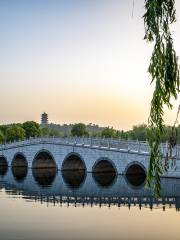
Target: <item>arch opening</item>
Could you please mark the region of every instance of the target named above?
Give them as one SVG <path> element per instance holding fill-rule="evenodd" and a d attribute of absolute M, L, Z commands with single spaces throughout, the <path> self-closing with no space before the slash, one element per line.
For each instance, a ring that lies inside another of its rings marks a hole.
<path fill-rule="evenodd" d="M 98 161 L 93 168 L 93 172 L 96 173 L 114 173 L 116 176 L 116 170 L 112 163 L 108 160 L 103 159 L 103 160 Z"/>
<path fill-rule="evenodd" d="M 2 156 L 0 156 L 0 176 L 2 176 L 6 175 L 6 174 L 8 170 L 8 164 L 6 158 Z"/>
<path fill-rule="evenodd" d="M 79 188 L 84 182 L 86 178 L 86 174 L 85 170 L 79 170 L 73 171 L 65 170 L 67 171 L 62 171 L 62 176 L 64 181 L 67 185 L 68 187 L 73 188 Z"/>
<path fill-rule="evenodd" d="M 84 162 L 81 158 L 81 157 L 76 154 L 72 154 L 68 156 L 64 161 L 62 167 L 62 171 L 75 171 L 73 170 L 80 171 L 85 171 L 86 169 L 85 163 Z"/>
<path fill-rule="evenodd" d="M 41 169 L 44 168 L 57 168 L 56 164 L 51 154 L 45 151 L 43 151 L 39 152 L 35 157 L 32 165 L 32 168 L 36 169 L 41 168 Z"/>
<path fill-rule="evenodd" d="M 28 166 L 28 164 L 26 158 L 21 154 L 17 154 L 13 159 L 12 163 L 11 164 L 12 167 L 20 167 L 27 168 Z"/>
<path fill-rule="evenodd" d="M 133 164 L 127 168 L 126 174 L 126 178 L 131 185 L 135 187 L 142 186 L 144 183 L 145 185 L 146 176 L 146 172 L 145 170 L 141 165 L 137 164 Z"/>
<path fill-rule="evenodd" d="M 56 177 L 57 171 L 55 167 L 53 168 L 36 168 L 32 169 L 32 172 L 34 179 L 39 186 L 44 187 L 50 187 L 53 183 Z"/>

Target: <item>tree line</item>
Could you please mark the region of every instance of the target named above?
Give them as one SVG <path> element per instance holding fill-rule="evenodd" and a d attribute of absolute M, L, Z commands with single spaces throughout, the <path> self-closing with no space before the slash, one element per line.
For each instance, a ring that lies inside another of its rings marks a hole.
<path fill-rule="evenodd" d="M 50 126 L 41 125 L 33 121 L 26 121 L 28 122 L 6 125 L 0 125 L 0 143 L 10 142 L 15 141 L 26 139 L 33 137 L 46 137 L 50 136 L 59 137 L 67 137 L 67 135 L 55 129 L 48 127 Z M 143 124 L 134 126 L 130 131 L 117 130 L 112 127 L 105 127 L 100 131 L 96 133 L 89 131 L 86 125 L 82 123 L 78 123 L 72 125 L 70 133 L 68 136 L 85 137 L 91 137 L 112 138 L 116 139 L 118 138 L 128 140 L 133 140 L 146 141 L 148 137 L 148 129 L 147 125 Z M 166 126 L 164 131 L 163 138 L 163 142 L 168 141 L 172 134 L 172 126 Z M 178 143 L 180 143 L 180 125 L 173 130 L 176 135 Z"/>

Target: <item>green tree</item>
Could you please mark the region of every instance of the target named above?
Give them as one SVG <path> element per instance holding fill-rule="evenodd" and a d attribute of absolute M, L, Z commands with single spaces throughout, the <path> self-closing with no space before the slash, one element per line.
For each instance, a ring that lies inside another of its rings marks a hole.
<path fill-rule="evenodd" d="M 6 133 L 7 129 L 8 129 L 9 125 L 0 125 L 0 130 L 3 134 L 5 137 Z"/>
<path fill-rule="evenodd" d="M 85 136 L 89 136 L 89 134 L 86 128 L 86 125 L 82 123 L 76 123 L 78 124 L 74 124 L 72 127 L 71 132 L 72 136 L 79 136 L 77 137 Z"/>
<path fill-rule="evenodd" d="M 21 140 L 25 139 L 26 135 L 25 130 L 19 125 L 21 124 L 14 124 L 12 125 L 7 129 L 6 134 L 6 140 L 9 141 L 14 141 Z"/>
<path fill-rule="evenodd" d="M 127 130 L 127 132 L 122 130 L 121 132 L 120 130 L 120 138 L 125 140 L 129 139 L 129 132 Z"/>
<path fill-rule="evenodd" d="M 133 126 L 133 128 L 129 133 L 129 137 L 134 140 L 145 141 L 146 141 L 147 137 L 147 126 L 144 124 L 140 124 L 142 125 Z"/>
<path fill-rule="evenodd" d="M 49 136 L 49 129 L 46 127 L 42 127 L 41 130 L 41 136 L 45 137 L 48 136 Z"/>
<path fill-rule="evenodd" d="M 155 194 L 159 196 L 161 187 L 160 181 L 160 177 L 163 172 L 163 167 L 161 163 L 161 156 L 160 145 L 162 141 L 162 137 L 164 132 L 164 111 L 163 109 L 165 105 L 169 108 L 172 108 L 172 105 L 170 101 L 172 97 L 176 99 L 179 93 L 179 86 L 180 82 L 179 71 L 178 59 L 173 45 L 173 41 L 171 31 L 171 24 L 176 21 L 176 17 L 175 0 L 145 0 L 145 12 L 144 16 L 145 34 L 145 40 L 149 42 L 154 42 L 154 48 L 148 70 L 151 76 L 152 80 L 155 84 L 155 88 L 152 99 L 151 104 L 151 108 L 150 112 L 149 121 L 148 141 L 151 149 L 150 156 L 150 160 L 148 173 L 147 178 L 147 186 L 151 186 L 153 181 L 154 183 L 153 185 Z M 151 180 L 154 178 L 154 181 Z"/>
<path fill-rule="evenodd" d="M 180 125 L 178 125 L 176 129 L 177 131 L 177 141 L 179 145 L 180 143 Z"/>
<path fill-rule="evenodd" d="M 4 136 L 3 132 L 0 130 L 0 143 L 3 143 L 5 139 Z"/>
<path fill-rule="evenodd" d="M 101 133 L 101 137 L 108 138 L 116 138 L 117 136 L 117 131 L 112 128 L 108 127 L 106 127 L 106 129 L 105 127 Z"/>
<path fill-rule="evenodd" d="M 172 127 L 170 126 L 164 126 L 164 131 L 162 135 L 162 142 L 170 141 L 168 140 L 170 139 L 172 132 Z M 176 130 L 178 130 L 177 127 Z"/>
<path fill-rule="evenodd" d="M 22 126 L 25 131 L 26 135 L 26 138 L 35 137 L 39 137 L 41 136 L 41 132 L 40 125 L 37 123 L 33 121 L 28 121 L 24 123 L 23 124 Z"/>
<path fill-rule="evenodd" d="M 61 132 L 55 129 L 51 129 L 49 132 L 49 136 L 60 137 L 63 135 L 60 133 Z"/>
<path fill-rule="evenodd" d="M 59 137 L 63 137 L 63 135 L 58 129 L 50 127 L 42 127 L 41 130 L 41 136 L 50 136 Z"/>
<path fill-rule="evenodd" d="M 101 137 L 101 132 L 90 132 L 90 137 L 94 138 L 98 138 Z"/>

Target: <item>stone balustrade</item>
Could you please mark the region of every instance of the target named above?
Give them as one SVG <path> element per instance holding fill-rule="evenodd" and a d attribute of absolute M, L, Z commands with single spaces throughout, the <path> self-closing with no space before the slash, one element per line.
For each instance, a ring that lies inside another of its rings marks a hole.
<path fill-rule="evenodd" d="M 118 151 L 131 152 L 141 154 L 149 154 L 150 149 L 148 144 L 147 142 L 137 141 L 128 140 L 116 139 L 112 139 L 104 138 L 106 139 L 99 138 L 69 137 L 65 138 L 49 137 L 45 137 L 41 138 L 32 138 L 21 141 L 17 141 L 3 144 L 0 145 L 0 151 L 9 149 L 14 148 L 31 145 L 40 144 L 47 143 L 45 144 L 65 145 L 76 146 L 80 146 L 86 148 L 108 149 L 112 151 Z M 178 160 L 180 157 L 180 145 L 178 145 L 173 149 L 173 152 L 172 156 L 177 158 Z M 162 155 L 165 157 L 167 153 L 168 149 L 168 147 L 166 143 L 162 143 L 160 148 L 161 148 Z"/>

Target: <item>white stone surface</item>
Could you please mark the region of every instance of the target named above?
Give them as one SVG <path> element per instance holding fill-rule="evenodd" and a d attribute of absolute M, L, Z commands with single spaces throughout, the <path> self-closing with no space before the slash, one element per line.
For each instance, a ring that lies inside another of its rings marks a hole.
<path fill-rule="evenodd" d="M 32 139 L 3 145 L 0 145 L 0 156 L 4 156 L 7 161 L 9 166 L 11 166 L 12 161 L 16 155 L 19 153 L 23 154 L 26 159 L 28 163 L 28 167 L 32 169 L 32 164 L 35 157 L 39 152 L 44 151 L 49 152 L 55 161 L 59 170 L 61 170 L 63 162 L 69 154 L 73 153 L 77 153 L 85 163 L 87 172 L 92 172 L 93 167 L 99 160 L 103 159 L 107 159 L 113 164 L 116 169 L 118 174 L 125 174 L 127 167 L 134 163 L 140 164 L 147 171 L 149 163 L 149 148 L 146 142 L 129 141 L 125 141 L 108 139 L 74 138 L 36 138 Z M 180 177 L 180 156 L 179 152 L 180 147 L 178 145 L 173 151 L 176 162 L 175 166 L 169 167 L 168 172 L 164 174 L 164 176 L 171 177 Z M 161 148 L 164 155 L 166 154 L 167 148 L 166 144 L 162 144 Z"/>

